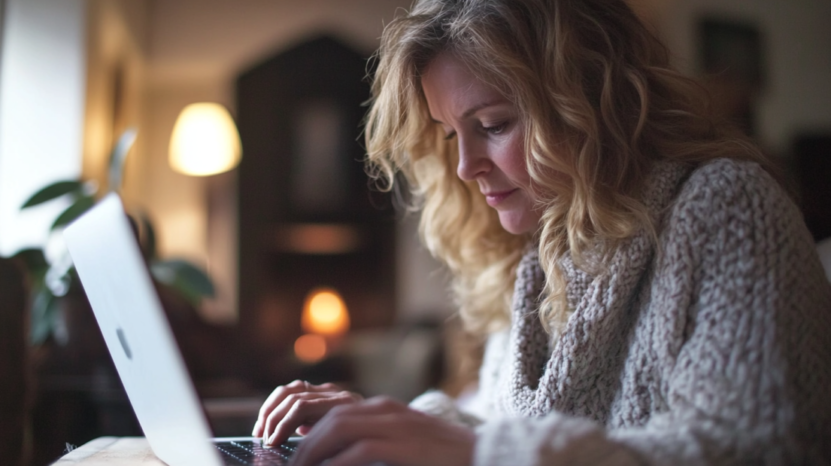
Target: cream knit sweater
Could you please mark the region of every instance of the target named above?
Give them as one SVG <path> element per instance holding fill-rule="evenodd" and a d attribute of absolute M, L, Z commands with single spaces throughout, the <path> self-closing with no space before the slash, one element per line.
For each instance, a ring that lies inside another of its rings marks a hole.
<path fill-rule="evenodd" d="M 635 236 L 617 251 L 608 270 L 599 276 L 588 276 L 567 259 L 561 262 L 568 281 L 568 302 L 573 312 L 561 337 L 553 345 L 540 324 L 536 310 L 544 279 L 535 250 L 526 254 L 518 267 L 510 330 L 490 336 L 480 374 L 480 389 L 471 413 L 458 411 L 450 398 L 436 392 L 421 395 L 410 406 L 476 428 L 478 437 L 474 458 L 475 465 L 640 464 L 680 465 L 727 464 L 831 464 L 831 290 L 799 211 L 766 172 L 753 163 L 719 160 L 690 172 L 668 163 L 654 170 L 644 196 L 660 227 L 657 247 L 646 234 Z"/>

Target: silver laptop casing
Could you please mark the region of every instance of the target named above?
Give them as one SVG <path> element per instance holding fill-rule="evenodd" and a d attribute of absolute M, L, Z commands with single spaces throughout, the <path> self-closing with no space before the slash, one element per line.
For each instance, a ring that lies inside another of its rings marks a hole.
<path fill-rule="evenodd" d="M 97 205 L 65 229 L 64 238 L 110 353 L 139 422 L 154 453 L 170 466 L 219 466 L 223 464 L 212 442 L 210 429 L 174 338 L 131 227 L 119 198 L 116 194 L 110 194 Z"/>

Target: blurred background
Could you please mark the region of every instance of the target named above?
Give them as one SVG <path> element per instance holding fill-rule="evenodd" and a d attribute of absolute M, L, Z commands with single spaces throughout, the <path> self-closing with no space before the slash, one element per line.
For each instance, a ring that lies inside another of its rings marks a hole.
<path fill-rule="evenodd" d="M 335 381 L 366 395 L 387 394 L 406 401 L 431 386 L 459 394 L 475 369 L 475 361 L 464 357 L 475 344 L 461 335 L 447 291 L 447 275 L 417 242 L 416 217 L 396 210 L 393 196 L 374 191 L 363 171 L 361 128 L 372 70 L 371 57 L 383 27 L 408 0 L 0 0 L 0 343 L 0 456 L 2 464 L 38 466 L 51 463 L 67 450 L 101 435 L 142 435 L 60 242 L 61 221 L 83 211 L 108 190 L 118 190 L 134 220 L 180 347 L 216 435 L 247 435 L 262 399 L 276 386 L 300 378 L 314 382 Z M 825 0 L 632 0 L 632 6 L 671 49 L 677 68 L 701 78 L 713 95 L 716 110 L 741 125 L 782 168 L 821 250 L 831 231 L 831 3 Z M 205 122 L 215 109 L 226 126 L 193 130 L 202 137 L 187 141 L 189 116 Z M 52 189 L 55 198 L 27 209 L 20 208 L 36 191 L 59 180 L 73 180 Z M 120 181 L 111 177 L 112 153 L 126 156 Z M 207 152 L 217 159 L 217 167 L 204 166 Z M 197 165 L 186 154 L 196 150 Z"/>

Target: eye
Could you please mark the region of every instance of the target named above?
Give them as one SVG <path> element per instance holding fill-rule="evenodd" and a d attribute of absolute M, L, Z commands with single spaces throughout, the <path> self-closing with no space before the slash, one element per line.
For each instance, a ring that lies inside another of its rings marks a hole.
<path fill-rule="evenodd" d="M 484 131 L 490 134 L 497 135 L 503 132 L 507 126 L 507 122 L 504 122 L 499 124 L 491 126 L 487 126 L 483 125 L 482 128 Z"/>

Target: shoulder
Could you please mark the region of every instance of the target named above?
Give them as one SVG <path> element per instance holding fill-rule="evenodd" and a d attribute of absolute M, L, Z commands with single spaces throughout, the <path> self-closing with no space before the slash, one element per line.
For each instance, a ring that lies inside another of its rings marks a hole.
<path fill-rule="evenodd" d="M 763 298 L 782 304 L 800 299 L 795 290 L 814 300 L 828 288 L 812 237 L 806 227 L 800 211 L 779 183 L 756 163 L 732 160 L 714 160 L 693 170 L 679 188 L 677 195 L 662 219 L 659 235 L 658 267 L 661 272 L 672 271 L 674 277 L 683 276 L 688 282 L 712 291 L 731 295 L 739 290 L 750 299 Z"/>
<path fill-rule="evenodd" d="M 799 210 L 781 185 L 763 168 L 755 162 L 729 159 L 716 159 L 694 169 L 680 187 L 678 193 L 665 218 L 665 227 L 671 230 L 694 229 L 696 234 L 717 234 L 721 236 L 734 234 L 743 237 L 752 237 L 757 240 L 771 240 L 773 233 L 794 235 L 801 241 L 811 241 Z"/>
<path fill-rule="evenodd" d="M 663 217 L 659 241 L 658 268 L 662 271 L 671 271 L 703 289 L 739 300 L 739 295 L 755 303 L 747 308 L 764 309 L 764 303 L 774 303 L 780 308 L 818 309 L 827 306 L 830 290 L 813 239 L 804 222 L 801 212 L 779 183 L 759 165 L 751 162 L 731 160 L 714 160 L 695 169 L 682 184 L 676 197 Z"/>
<path fill-rule="evenodd" d="M 706 163 L 696 168 L 681 187 L 678 198 L 678 202 L 698 202 L 721 203 L 740 201 L 741 198 L 754 199 L 775 199 L 780 202 L 791 202 L 784 190 L 774 178 L 758 164 L 754 162 L 730 159 L 717 159 Z"/>

